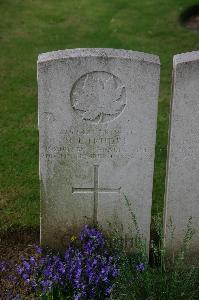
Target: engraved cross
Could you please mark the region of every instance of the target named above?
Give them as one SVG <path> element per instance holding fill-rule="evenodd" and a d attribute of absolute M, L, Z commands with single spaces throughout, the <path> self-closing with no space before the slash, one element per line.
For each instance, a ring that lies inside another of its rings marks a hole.
<path fill-rule="evenodd" d="M 93 223 L 96 224 L 97 224 L 97 217 L 98 199 L 99 193 L 116 193 L 120 194 L 120 192 L 121 188 L 111 189 L 113 188 L 99 188 L 99 175 L 98 173 L 99 165 L 94 165 L 94 186 L 90 188 L 76 188 L 72 187 L 72 193 L 75 194 L 88 193 L 88 194 L 92 193 L 94 197 L 94 204 L 93 219 Z"/>

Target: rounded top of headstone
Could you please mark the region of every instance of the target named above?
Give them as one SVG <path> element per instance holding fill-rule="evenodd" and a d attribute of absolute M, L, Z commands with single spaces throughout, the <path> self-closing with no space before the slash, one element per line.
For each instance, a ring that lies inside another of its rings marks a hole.
<path fill-rule="evenodd" d="M 128 50 L 119 49 L 103 48 L 79 48 L 75 49 L 70 49 L 55 51 L 40 54 L 38 57 L 38 63 L 46 62 L 50 61 L 57 60 L 79 57 L 98 57 L 119 58 L 135 60 L 148 62 L 149 63 L 160 64 L 160 61 L 158 56 L 157 55 L 149 54 L 141 52 Z"/>
<path fill-rule="evenodd" d="M 173 60 L 173 64 L 175 68 L 178 64 L 185 63 L 197 60 L 199 60 L 199 51 L 191 51 L 193 52 L 188 52 L 175 55 L 174 54 Z"/>

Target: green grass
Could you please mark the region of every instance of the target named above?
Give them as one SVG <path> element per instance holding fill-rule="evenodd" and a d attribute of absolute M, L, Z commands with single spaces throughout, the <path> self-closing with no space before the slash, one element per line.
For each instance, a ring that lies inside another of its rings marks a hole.
<path fill-rule="evenodd" d="M 178 53 L 199 49 L 199 40 L 198 35 L 191 32 L 180 26 L 178 22 L 178 17 L 182 10 L 190 5 L 194 4 L 194 1 L 186 0 L 100 0 L 61 0 L 57 1 L 51 0 L 0 0 L 1 23 L 0 30 L 0 77 L 1 86 L 0 90 L 1 104 L 1 165 L 2 169 L 0 211 L 0 228 L 8 228 L 13 225 L 24 226 L 39 226 L 39 193 L 38 160 L 37 104 L 36 61 L 39 53 L 66 48 L 93 47 L 106 47 L 128 49 L 158 54 L 161 60 L 162 66 L 156 154 L 153 200 L 153 215 L 162 210 L 163 203 L 165 167 L 167 141 L 172 55 Z"/>

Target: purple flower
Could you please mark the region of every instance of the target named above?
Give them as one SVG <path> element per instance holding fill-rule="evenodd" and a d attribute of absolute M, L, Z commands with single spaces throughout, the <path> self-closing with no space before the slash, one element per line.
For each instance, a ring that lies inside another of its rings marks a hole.
<path fill-rule="evenodd" d="M 81 293 L 76 294 L 78 295 L 74 295 L 74 300 L 78 300 L 81 299 Z"/>
<path fill-rule="evenodd" d="M 32 256 L 31 255 L 30 260 L 31 265 L 36 266 L 36 261 L 34 257 Z"/>
<path fill-rule="evenodd" d="M 58 267 L 58 271 L 62 274 L 66 273 L 65 272 L 65 267 L 63 263 L 61 262 L 59 262 Z"/>
<path fill-rule="evenodd" d="M 79 236 L 79 239 L 80 241 L 83 245 L 83 250 L 87 253 L 85 254 L 90 255 L 99 248 L 101 248 L 105 243 L 104 238 L 101 232 L 94 228 L 90 228 L 88 225 L 85 225 L 82 231 Z"/>
<path fill-rule="evenodd" d="M 49 278 L 52 277 L 52 271 L 51 267 L 48 266 L 47 268 L 42 271 L 42 272 L 44 276 Z"/>
<path fill-rule="evenodd" d="M 36 289 L 37 285 L 36 281 L 34 280 L 32 280 L 31 285 L 34 291 Z"/>
<path fill-rule="evenodd" d="M 22 274 L 24 270 L 22 267 L 18 266 L 17 266 L 16 270 L 19 275 L 23 275 Z"/>
<path fill-rule="evenodd" d="M 40 265 L 44 265 L 46 261 L 46 258 L 44 257 L 43 256 L 40 260 Z"/>
<path fill-rule="evenodd" d="M 111 287 L 108 287 L 105 292 L 107 297 L 110 297 L 111 293 Z"/>
<path fill-rule="evenodd" d="M 28 272 L 32 269 L 31 268 L 30 264 L 26 261 L 23 262 L 24 269 Z"/>
<path fill-rule="evenodd" d="M 118 268 L 115 267 L 117 266 L 114 266 L 112 271 L 112 275 L 115 279 L 115 277 L 119 276 L 119 272 Z"/>
<path fill-rule="evenodd" d="M 43 280 L 42 279 L 41 284 L 43 288 L 43 292 L 47 292 L 46 291 L 51 289 L 52 287 L 53 282 L 49 280 Z"/>
<path fill-rule="evenodd" d="M 29 274 L 24 273 L 23 275 L 22 273 L 22 278 L 28 285 L 30 283 L 30 279 L 28 275 Z"/>
<path fill-rule="evenodd" d="M 139 263 L 141 264 L 136 265 L 136 270 L 139 272 L 143 272 L 145 269 L 144 263 Z"/>
<path fill-rule="evenodd" d="M 0 261 L 0 272 L 2 272 L 6 270 L 6 262 L 4 261 Z"/>
<path fill-rule="evenodd" d="M 115 262 L 112 256 L 110 256 L 105 246 L 105 241 L 103 236 L 101 232 L 94 228 L 90 228 L 87 224 L 83 229 L 79 236 L 80 248 L 75 247 L 71 247 L 65 252 L 64 256 L 66 272 L 69 281 L 71 286 L 74 291 L 73 297 L 76 299 L 94 299 L 98 293 L 104 293 L 108 299 L 110 294 L 111 288 L 111 280 L 119 275 L 119 271 L 115 264 Z"/>
<path fill-rule="evenodd" d="M 62 289 L 63 291 L 69 288 L 72 292 L 73 299 L 80 299 L 84 300 L 89 299 L 94 299 L 98 294 L 106 296 L 106 299 L 110 299 L 112 284 L 112 280 L 120 274 L 118 268 L 116 265 L 117 260 L 110 255 L 106 247 L 104 238 L 101 232 L 95 228 L 85 225 L 79 236 L 79 240 L 72 244 L 65 252 L 63 257 L 59 255 L 47 254 L 45 255 L 40 247 L 35 246 L 37 253 L 42 254 L 42 256 L 32 256 L 28 259 L 23 259 L 22 265 L 17 267 L 17 272 L 22 279 L 31 286 L 34 291 L 45 294 L 46 292 L 51 291 L 54 287 Z"/>
<path fill-rule="evenodd" d="M 34 246 L 36 253 L 41 254 L 42 252 L 42 248 L 40 246 L 36 245 L 34 245 Z"/>

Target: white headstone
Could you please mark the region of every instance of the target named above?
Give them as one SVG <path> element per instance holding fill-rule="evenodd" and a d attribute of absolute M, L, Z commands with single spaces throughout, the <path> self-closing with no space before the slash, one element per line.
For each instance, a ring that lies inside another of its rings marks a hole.
<path fill-rule="evenodd" d="M 41 54 L 38 60 L 39 112 L 40 166 L 41 196 L 41 241 L 43 246 L 60 247 L 64 235 L 68 232 L 77 230 L 87 223 L 97 223 L 106 230 L 110 225 L 116 225 L 126 239 L 132 237 L 131 227 L 132 221 L 125 199 L 125 195 L 131 204 L 143 237 L 148 245 L 150 230 L 154 155 L 159 82 L 159 60 L 157 56 L 131 51 L 107 49 L 74 49 Z"/>
<path fill-rule="evenodd" d="M 173 75 L 173 91 L 171 113 L 171 120 L 167 176 L 165 202 L 165 223 L 166 245 L 169 251 L 178 251 L 185 235 L 186 228 L 190 217 L 192 218 L 192 227 L 196 229 L 196 234 L 191 243 L 191 251 L 199 251 L 199 51 L 195 51 L 189 53 L 181 54 L 174 56 Z M 173 231 L 173 238 L 172 239 L 172 230 Z"/>

